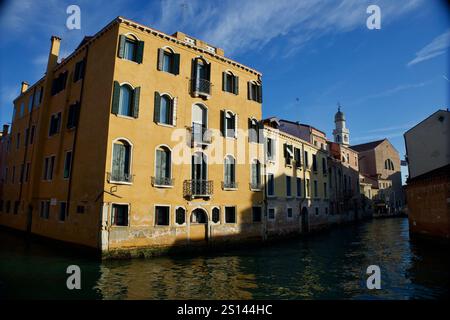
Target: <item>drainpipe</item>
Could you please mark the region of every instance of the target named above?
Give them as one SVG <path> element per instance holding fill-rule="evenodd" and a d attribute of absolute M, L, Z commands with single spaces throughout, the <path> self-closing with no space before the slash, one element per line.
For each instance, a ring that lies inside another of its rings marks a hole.
<path fill-rule="evenodd" d="M 263 234 L 263 241 L 267 240 L 267 227 L 268 209 L 267 188 L 267 157 L 266 148 L 267 146 L 265 137 L 264 132 L 264 124 L 262 124 L 263 135 L 262 135 L 264 139 L 263 144 L 263 170 L 264 174 L 263 175 L 264 179 L 263 198 L 264 213 L 263 218 L 263 226 L 262 230 Z"/>

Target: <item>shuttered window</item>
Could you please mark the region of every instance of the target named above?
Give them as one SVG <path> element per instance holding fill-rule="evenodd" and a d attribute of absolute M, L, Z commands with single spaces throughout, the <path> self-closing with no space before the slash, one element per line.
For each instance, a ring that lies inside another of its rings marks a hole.
<path fill-rule="evenodd" d="M 49 129 L 49 136 L 51 136 L 59 132 L 60 131 L 61 119 L 61 112 L 58 113 L 53 115 L 52 115 L 50 120 Z"/>
<path fill-rule="evenodd" d="M 176 118 L 177 98 L 172 98 L 165 94 L 161 95 L 157 92 L 155 92 L 154 105 L 154 121 L 155 123 L 171 125 L 176 125 Z"/>
<path fill-rule="evenodd" d="M 129 85 L 125 84 L 121 85 L 116 81 L 114 83 L 113 97 L 112 106 L 112 114 L 127 116 L 131 117 L 138 118 L 139 114 L 140 86 L 133 89 Z"/>
<path fill-rule="evenodd" d="M 111 180 L 116 181 L 130 181 L 130 168 L 131 150 L 131 146 L 125 141 L 120 141 L 113 145 L 112 173 Z"/>
<path fill-rule="evenodd" d="M 156 172 L 155 174 L 157 179 L 163 180 L 171 177 L 171 154 L 170 150 L 164 147 L 162 147 L 156 150 L 156 163 L 155 168 Z"/>
<path fill-rule="evenodd" d="M 261 103 L 262 103 L 262 86 L 252 81 L 249 81 L 248 84 L 248 99 L 254 101 Z"/>
<path fill-rule="evenodd" d="M 236 187 L 235 182 L 235 160 L 232 156 L 228 156 L 225 158 L 225 162 L 224 181 L 224 187 L 229 188 L 234 188 Z"/>
<path fill-rule="evenodd" d="M 261 168 L 260 163 L 258 160 L 254 160 L 251 165 L 251 188 L 254 189 L 259 189 L 261 186 Z"/>
<path fill-rule="evenodd" d="M 157 70 L 162 71 L 176 75 L 180 74 L 179 73 L 180 61 L 180 54 L 175 53 L 169 49 L 158 48 L 158 59 Z"/>
<path fill-rule="evenodd" d="M 223 72 L 222 89 L 223 91 L 235 94 L 237 95 L 239 90 L 239 78 L 230 72 Z"/>
<path fill-rule="evenodd" d="M 144 42 L 124 35 L 119 36 L 119 45 L 118 56 L 121 58 L 139 63 L 143 63 Z"/>

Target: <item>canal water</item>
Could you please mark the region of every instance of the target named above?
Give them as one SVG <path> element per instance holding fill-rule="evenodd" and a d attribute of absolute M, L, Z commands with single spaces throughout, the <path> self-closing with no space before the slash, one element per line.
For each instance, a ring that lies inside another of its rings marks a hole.
<path fill-rule="evenodd" d="M 102 262 L 89 259 L 72 251 L 25 239 L 21 236 L 0 231 L 0 299 L 217 299 L 443 299 L 449 297 L 450 260 L 447 253 L 448 248 L 412 243 L 409 238 L 407 218 L 391 218 L 374 220 L 355 225 L 343 226 L 303 239 L 295 239 L 257 248 L 236 250 L 203 256 L 166 257 Z M 81 290 L 68 290 L 66 286 L 66 268 L 70 265 L 78 265 L 81 269 Z M 381 270 L 381 290 L 368 290 L 366 286 L 366 270 L 369 265 L 378 265 Z"/>

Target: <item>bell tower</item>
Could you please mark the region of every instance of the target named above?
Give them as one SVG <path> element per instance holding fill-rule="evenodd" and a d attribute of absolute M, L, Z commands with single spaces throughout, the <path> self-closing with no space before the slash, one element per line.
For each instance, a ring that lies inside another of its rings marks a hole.
<path fill-rule="evenodd" d="M 338 105 L 338 110 L 336 114 L 335 115 L 335 129 L 333 130 L 334 142 L 345 145 L 349 145 L 349 131 L 346 127 L 346 122 L 344 113 L 341 111 L 341 107 L 339 103 Z"/>

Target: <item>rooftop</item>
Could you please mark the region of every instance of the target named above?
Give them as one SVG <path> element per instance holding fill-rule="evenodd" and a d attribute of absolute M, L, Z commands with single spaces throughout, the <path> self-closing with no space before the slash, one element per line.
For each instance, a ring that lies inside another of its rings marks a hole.
<path fill-rule="evenodd" d="M 356 151 L 360 152 L 369 150 L 373 149 L 386 140 L 387 139 L 381 139 L 383 140 L 379 140 L 362 144 L 351 146 L 350 148 Z"/>

